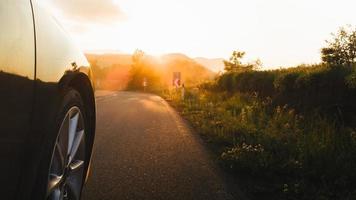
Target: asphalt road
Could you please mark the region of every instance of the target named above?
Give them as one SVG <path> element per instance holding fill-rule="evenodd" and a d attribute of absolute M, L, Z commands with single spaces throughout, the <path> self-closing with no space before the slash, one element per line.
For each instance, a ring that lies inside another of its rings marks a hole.
<path fill-rule="evenodd" d="M 172 108 L 161 98 L 155 95 L 129 92 L 99 92 L 97 96 L 97 131 L 92 163 L 91 175 L 84 189 L 82 200 L 119 200 L 123 199 L 138 200 L 212 200 L 235 199 L 228 191 L 226 183 L 219 169 L 214 163 L 211 156 L 198 136 L 194 133 L 190 129 Z"/>

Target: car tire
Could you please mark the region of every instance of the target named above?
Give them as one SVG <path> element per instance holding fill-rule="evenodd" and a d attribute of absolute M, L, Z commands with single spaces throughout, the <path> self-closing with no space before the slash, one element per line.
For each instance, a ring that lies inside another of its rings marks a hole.
<path fill-rule="evenodd" d="M 85 133 L 89 132 L 87 129 L 89 121 L 86 116 L 85 107 L 81 96 L 79 92 L 73 88 L 69 88 L 64 94 L 58 112 L 57 119 L 55 124 L 54 133 L 49 135 L 48 143 L 41 164 L 39 175 L 38 184 L 35 188 L 35 198 L 48 200 L 55 199 L 66 199 L 70 200 L 75 199 L 80 199 L 82 189 L 85 181 L 90 160 L 90 156 L 87 156 L 86 139 Z M 75 178 L 71 177 L 71 173 L 74 173 L 72 166 L 79 164 L 80 171 L 75 171 Z M 78 160 L 75 160 L 77 155 L 71 156 L 71 152 L 77 147 Z M 66 148 L 58 148 L 58 146 L 64 146 L 66 138 L 68 142 L 67 150 L 63 150 Z M 77 119 L 77 124 L 74 129 L 68 127 L 73 126 L 75 119 Z M 75 184 L 75 189 L 68 189 L 70 184 Z M 81 138 L 78 146 L 76 143 L 79 134 Z M 58 186 L 52 184 L 56 183 L 55 179 L 58 179 Z M 67 151 L 68 155 L 63 156 Z M 64 168 L 60 169 L 63 163 Z M 58 187 L 58 190 L 51 187 Z M 69 136 L 74 134 L 74 137 Z M 75 130 L 74 132 L 70 130 Z M 73 163 L 78 161 L 78 163 Z"/>

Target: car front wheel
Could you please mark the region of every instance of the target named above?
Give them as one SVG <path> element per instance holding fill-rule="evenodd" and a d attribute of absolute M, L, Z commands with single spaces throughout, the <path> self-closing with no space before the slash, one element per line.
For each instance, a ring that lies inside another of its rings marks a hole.
<path fill-rule="evenodd" d="M 83 109 L 83 103 L 79 93 L 74 90 L 70 90 L 64 97 L 64 102 L 60 116 L 61 120 L 61 123 L 53 149 L 48 172 L 47 197 L 48 200 L 73 200 L 80 199 L 82 187 L 85 179 L 85 167 L 88 161 L 84 160 L 89 156 L 86 156 L 85 141 L 85 136 L 86 132 L 85 127 L 85 113 Z"/>

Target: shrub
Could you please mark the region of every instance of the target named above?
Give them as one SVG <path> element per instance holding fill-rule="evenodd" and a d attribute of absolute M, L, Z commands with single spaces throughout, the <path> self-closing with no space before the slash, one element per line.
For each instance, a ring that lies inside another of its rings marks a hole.
<path fill-rule="evenodd" d="M 355 104 L 356 100 L 355 76 L 355 70 L 348 68 L 330 68 L 325 65 L 313 65 L 315 66 L 293 68 L 281 70 L 261 71 L 251 71 L 240 73 L 227 73 L 218 78 L 215 84 L 214 91 L 227 92 L 231 94 L 237 93 L 256 94 L 262 99 L 270 97 L 276 106 L 282 106 L 287 104 L 298 112 L 306 112 L 310 110 L 317 111 L 321 114 L 330 115 L 337 115 L 342 122 L 352 123 L 352 113 L 356 112 Z M 209 90 L 210 88 L 205 88 Z"/>

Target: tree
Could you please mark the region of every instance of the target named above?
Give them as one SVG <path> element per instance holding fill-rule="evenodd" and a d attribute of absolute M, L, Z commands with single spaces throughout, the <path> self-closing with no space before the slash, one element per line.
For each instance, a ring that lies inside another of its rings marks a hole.
<path fill-rule="evenodd" d="M 132 54 L 133 67 L 136 67 L 142 64 L 145 54 L 142 50 L 137 49 L 137 51 L 136 49 L 133 55 Z"/>
<path fill-rule="evenodd" d="M 235 51 L 234 50 L 231 56 L 228 61 L 226 60 L 223 61 L 225 66 L 225 71 L 230 72 L 241 72 L 255 70 L 261 67 L 262 66 L 262 62 L 259 59 L 254 62 L 245 64 L 244 65 L 241 61 L 245 55 L 245 52 Z"/>
<path fill-rule="evenodd" d="M 137 90 L 142 88 L 142 83 L 145 75 L 144 62 L 145 53 L 141 50 L 135 50 L 135 51 L 132 56 L 132 63 L 131 68 L 129 72 L 129 76 L 128 89 L 130 89 Z"/>
<path fill-rule="evenodd" d="M 232 72 L 241 71 L 239 70 L 243 67 L 242 64 L 241 59 L 244 57 L 245 53 L 246 52 L 234 51 L 228 61 L 226 60 L 223 61 L 225 66 L 224 70 L 228 72 Z"/>
<path fill-rule="evenodd" d="M 351 25 L 346 27 L 341 27 L 337 33 L 331 35 L 333 36 L 332 40 L 327 40 L 326 42 L 328 46 L 324 48 L 322 48 L 321 52 L 322 56 L 321 57 L 323 62 L 330 65 L 331 66 L 345 66 L 350 67 L 354 64 L 356 63 L 356 27 L 352 29 Z"/>
<path fill-rule="evenodd" d="M 145 53 L 141 50 L 136 50 L 132 56 L 132 63 L 131 68 L 129 74 L 129 81 L 127 87 L 127 89 L 134 90 L 142 90 L 143 88 L 143 83 L 144 81 L 148 82 L 148 90 L 150 91 L 154 90 L 160 86 L 160 78 L 155 68 L 149 60 L 149 57 L 145 55 Z"/>

